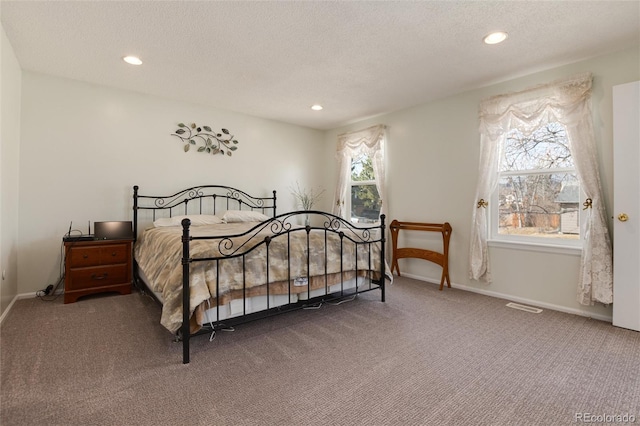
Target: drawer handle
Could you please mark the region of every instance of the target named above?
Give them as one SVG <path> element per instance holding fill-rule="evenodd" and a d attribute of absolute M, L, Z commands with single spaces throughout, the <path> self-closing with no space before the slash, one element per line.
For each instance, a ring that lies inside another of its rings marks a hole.
<path fill-rule="evenodd" d="M 118 254 L 116 252 L 112 252 L 112 257 L 114 257 Z"/>
<path fill-rule="evenodd" d="M 85 259 L 87 259 L 89 256 L 86 254 L 84 254 L 83 257 Z"/>
<path fill-rule="evenodd" d="M 95 275 L 97 274 L 92 274 L 91 277 L 94 280 L 102 280 L 106 278 L 108 274 L 106 273 L 105 273 L 100 276 Z"/>

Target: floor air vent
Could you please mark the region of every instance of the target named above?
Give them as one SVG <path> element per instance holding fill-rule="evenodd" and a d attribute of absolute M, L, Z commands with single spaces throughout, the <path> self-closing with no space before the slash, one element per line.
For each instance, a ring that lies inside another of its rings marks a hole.
<path fill-rule="evenodd" d="M 544 310 L 541 309 L 529 306 L 523 305 L 516 303 L 511 302 L 506 304 L 506 306 L 511 308 L 520 310 L 532 313 L 540 313 Z"/>

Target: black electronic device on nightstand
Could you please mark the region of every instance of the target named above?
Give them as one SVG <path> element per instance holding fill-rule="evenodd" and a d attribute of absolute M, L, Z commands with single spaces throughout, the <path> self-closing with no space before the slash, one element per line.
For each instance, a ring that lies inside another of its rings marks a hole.
<path fill-rule="evenodd" d="M 86 234 L 82 235 L 68 236 L 63 237 L 63 242 L 72 242 L 87 241 L 91 241 L 95 239 L 95 236 L 91 234 L 88 235 Z"/>
<path fill-rule="evenodd" d="M 90 224 L 89 227 L 89 233 L 87 234 L 73 235 L 71 234 L 72 230 L 72 222 L 70 222 L 70 224 L 69 229 L 67 233 L 63 238 L 63 242 L 74 242 L 87 241 L 91 241 L 95 239 L 94 235 L 90 233 Z"/>
<path fill-rule="evenodd" d="M 94 222 L 94 235 L 96 240 L 114 240 L 133 239 L 133 230 L 131 221 L 109 221 L 105 222 Z"/>

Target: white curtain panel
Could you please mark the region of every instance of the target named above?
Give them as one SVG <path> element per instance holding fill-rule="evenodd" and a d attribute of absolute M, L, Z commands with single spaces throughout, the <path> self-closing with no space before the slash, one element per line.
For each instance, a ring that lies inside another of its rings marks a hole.
<path fill-rule="evenodd" d="M 386 131 L 386 126 L 382 125 L 377 125 L 362 130 L 338 135 L 337 156 L 339 164 L 339 174 L 334 199 L 333 213 L 341 217 L 346 218 L 346 212 L 344 209 L 346 196 L 348 196 L 351 170 L 351 159 L 361 154 L 368 154 L 372 159 L 372 164 L 374 173 L 376 177 L 376 186 L 382 203 L 381 208 L 381 214 L 386 214 L 386 195 L 384 187 L 385 178 L 384 161 L 384 143 Z"/>
<path fill-rule="evenodd" d="M 338 173 L 338 179 L 334 199 L 333 214 L 346 219 L 345 204 L 346 191 L 348 190 L 348 185 L 350 173 L 351 156 L 349 152 L 339 150 L 337 154 L 337 159 L 339 164 Z"/>
<path fill-rule="evenodd" d="M 499 162 L 502 157 L 500 150 L 507 133 L 515 127 L 528 136 L 538 128 L 550 122 L 559 122 L 565 127 L 581 187 L 591 202 L 583 228 L 584 245 L 582 251 L 580 277 L 577 292 L 577 301 L 584 305 L 592 305 L 598 302 L 606 304 L 613 303 L 613 276 L 611 243 L 605 219 L 606 215 L 599 174 L 592 120 L 591 99 L 592 75 L 587 72 L 570 78 L 537 87 L 517 93 L 496 96 L 483 100 L 480 105 L 480 121 L 481 147 L 479 177 L 473 213 L 469 273 L 471 279 L 491 282 L 487 243 L 488 213 L 486 206 L 482 201 L 488 201 L 497 184 Z"/>
<path fill-rule="evenodd" d="M 492 133 L 496 128 L 487 125 L 481 118 L 480 124 L 481 132 L 480 166 L 476 194 L 476 203 L 473 209 L 470 243 L 470 262 L 469 273 L 471 279 L 485 281 L 489 283 L 492 281 L 487 243 L 489 214 L 488 209 L 488 202 L 497 185 L 498 177 L 499 160 L 502 156 L 502 140 L 506 132 L 499 134 Z"/>

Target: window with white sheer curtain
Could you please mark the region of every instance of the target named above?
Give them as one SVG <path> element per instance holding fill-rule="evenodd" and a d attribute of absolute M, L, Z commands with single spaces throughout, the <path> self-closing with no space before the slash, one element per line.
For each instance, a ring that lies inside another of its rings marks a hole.
<path fill-rule="evenodd" d="M 339 164 L 338 182 L 335 193 L 333 213 L 353 223 L 360 223 L 373 224 L 379 222 L 379 216 L 385 212 L 385 193 L 384 182 L 385 176 L 384 163 L 385 125 L 377 125 L 358 131 L 338 135 L 337 157 Z"/>
<path fill-rule="evenodd" d="M 508 138 L 513 138 L 514 132 L 525 138 L 549 126 L 559 126 L 565 134 L 572 160 L 568 174 L 575 172 L 579 186 L 585 198 L 582 204 L 586 210 L 581 218 L 580 231 L 583 241 L 582 247 L 580 276 L 577 288 L 577 300 L 584 305 L 592 305 L 597 302 L 608 304 L 612 302 L 613 292 L 612 257 L 610 238 L 605 219 L 606 215 L 599 174 L 592 120 L 591 101 L 592 74 L 586 73 L 516 93 L 501 95 L 483 100 L 480 105 L 480 167 L 472 218 L 472 232 L 470 240 L 470 255 L 469 274 L 471 279 L 492 282 L 487 241 L 488 237 L 490 213 L 490 203 L 495 203 L 501 175 L 505 177 L 504 162 Z"/>

